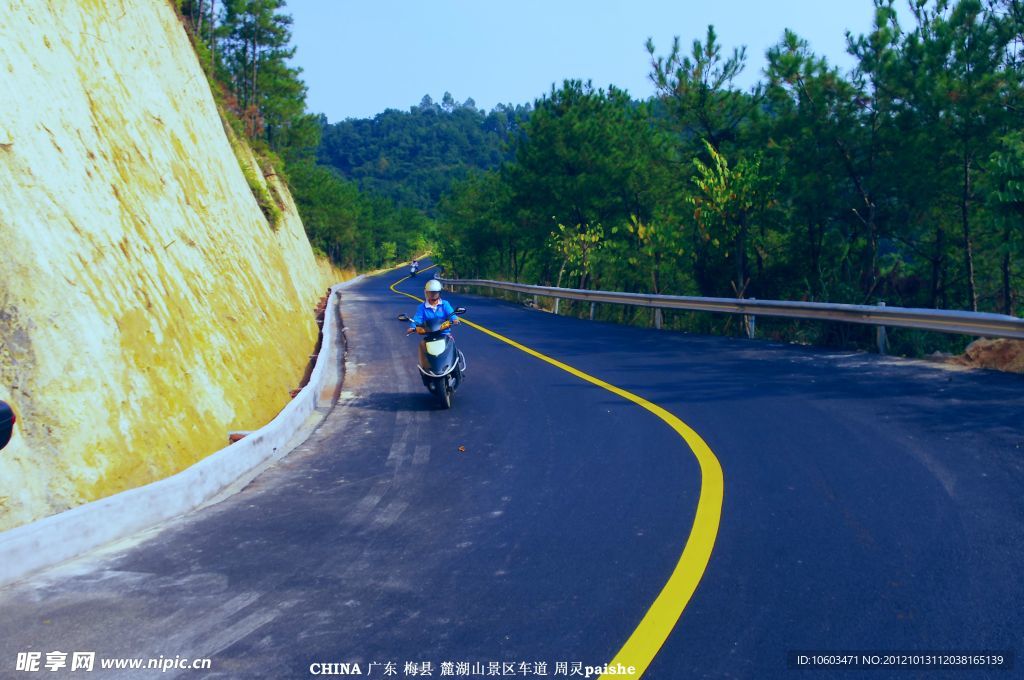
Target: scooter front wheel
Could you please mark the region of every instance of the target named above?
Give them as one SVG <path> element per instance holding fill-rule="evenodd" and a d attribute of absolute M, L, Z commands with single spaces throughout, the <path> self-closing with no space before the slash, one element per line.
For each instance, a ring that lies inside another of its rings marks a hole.
<path fill-rule="evenodd" d="M 447 377 L 438 380 L 436 384 L 435 393 L 438 397 L 442 408 L 447 409 L 451 409 L 454 391 L 449 378 Z"/>

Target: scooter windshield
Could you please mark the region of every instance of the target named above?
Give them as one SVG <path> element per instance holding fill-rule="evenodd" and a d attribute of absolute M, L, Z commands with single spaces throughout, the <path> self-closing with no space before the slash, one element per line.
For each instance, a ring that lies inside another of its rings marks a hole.
<path fill-rule="evenodd" d="M 425 320 L 422 326 L 428 334 L 442 332 L 442 326 L 446 323 L 446 319 L 431 319 Z"/>

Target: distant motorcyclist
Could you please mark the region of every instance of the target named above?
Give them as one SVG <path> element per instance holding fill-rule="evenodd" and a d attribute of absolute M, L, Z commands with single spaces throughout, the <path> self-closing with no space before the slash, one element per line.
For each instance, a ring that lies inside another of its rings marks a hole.
<path fill-rule="evenodd" d="M 460 324 L 460 320 L 451 304 L 441 298 L 442 284 L 437 279 L 431 279 L 425 285 L 424 289 L 425 301 L 420 304 L 414 316 L 410 318 L 410 326 L 407 330 L 407 335 L 415 332 L 417 327 L 425 322 L 439 319 L 449 321 L 454 325 Z M 445 329 L 444 334 L 449 334 L 451 330 Z"/>
<path fill-rule="evenodd" d="M 410 276 L 415 277 L 418 271 L 419 267 L 418 260 L 414 259 L 411 263 L 410 268 Z"/>

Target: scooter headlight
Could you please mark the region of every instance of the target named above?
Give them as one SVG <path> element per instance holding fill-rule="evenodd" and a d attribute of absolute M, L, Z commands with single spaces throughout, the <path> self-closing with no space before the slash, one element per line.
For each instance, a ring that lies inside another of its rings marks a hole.
<path fill-rule="evenodd" d="M 432 356 L 440 356 L 446 350 L 446 341 L 442 339 L 440 340 L 435 340 L 426 342 L 425 345 L 426 352 Z"/>

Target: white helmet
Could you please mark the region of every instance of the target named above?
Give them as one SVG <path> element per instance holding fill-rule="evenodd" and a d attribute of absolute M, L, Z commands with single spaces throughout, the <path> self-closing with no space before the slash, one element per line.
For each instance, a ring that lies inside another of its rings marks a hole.
<path fill-rule="evenodd" d="M 443 288 L 442 284 L 436 279 L 431 279 L 426 283 L 424 288 L 424 292 L 441 292 Z"/>

